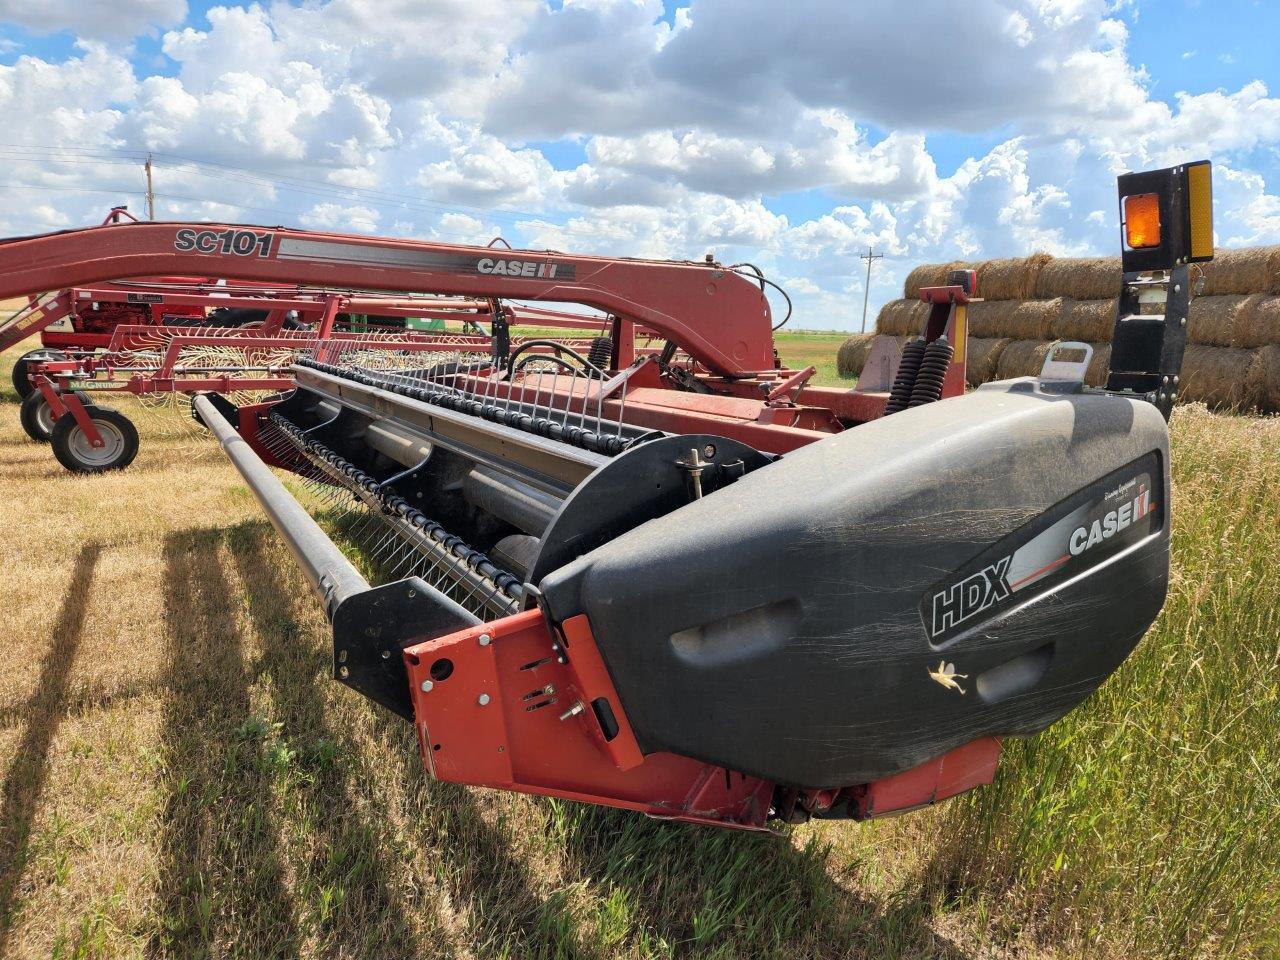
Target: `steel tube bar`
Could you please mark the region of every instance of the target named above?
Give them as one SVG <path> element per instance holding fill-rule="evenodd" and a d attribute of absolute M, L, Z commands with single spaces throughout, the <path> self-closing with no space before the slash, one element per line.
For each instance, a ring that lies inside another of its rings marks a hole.
<path fill-rule="evenodd" d="M 202 421 L 216 436 L 224 451 L 240 473 L 287 544 L 313 587 L 324 603 L 327 615 L 331 618 L 338 605 L 347 597 L 370 589 L 369 585 L 313 519 L 286 489 L 282 483 L 227 421 L 207 397 L 199 394 L 193 402 Z"/>

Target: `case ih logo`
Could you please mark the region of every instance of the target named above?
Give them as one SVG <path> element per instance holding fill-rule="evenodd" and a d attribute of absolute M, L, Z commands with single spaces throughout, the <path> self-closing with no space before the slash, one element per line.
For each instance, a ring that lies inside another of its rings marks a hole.
<path fill-rule="evenodd" d="M 476 263 L 477 272 L 488 275 L 501 275 L 517 277 L 549 279 L 557 278 L 559 264 L 523 260 L 483 258 Z"/>
<path fill-rule="evenodd" d="M 996 563 L 935 594 L 932 603 L 932 635 L 936 637 L 948 629 L 969 619 L 1010 595 L 1012 591 L 1007 579 L 1012 556 L 1007 556 Z"/>
<path fill-rule="evenodd" d="M 175 236 L 174 247 L 178 252 L 195 252 L 203 254 L 220 254 L 246 257 L 251 256 L 265 257 L 269 255 L 273 233 L 259 233 L 249 230 L 231 229 L 219 231 L 184 228 L 178 230 Z"/>
<path fill-rule="evenodd" d="M 1083 525 L 1075 529 L 1069 538 L 1069 551 L 1072 556 L 1077 556 L 1110 539 L 1153 511 L 1155 506 L 1145 485 L 1134 498 L 1087 525 Z"/>

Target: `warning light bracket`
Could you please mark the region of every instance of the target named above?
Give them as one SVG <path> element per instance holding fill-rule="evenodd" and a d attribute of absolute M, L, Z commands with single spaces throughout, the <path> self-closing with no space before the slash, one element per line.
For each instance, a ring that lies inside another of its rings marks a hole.
<path fill-rule="evenodd" d="M 1117 181 L 1121 223 L 1122 269 L 1126 273 L 1156 270 L 1171 270 L 1178 266 L 1212 259 L 1211 166 L 1208 160 L 1163 169 L 1124 174 Z M 1133 249 L 1128 245 L 1125 218 L 1125 198 L 1152 195 L 1158 198 L 1159 218 L 1159 242 L 1154 246 Z"/>

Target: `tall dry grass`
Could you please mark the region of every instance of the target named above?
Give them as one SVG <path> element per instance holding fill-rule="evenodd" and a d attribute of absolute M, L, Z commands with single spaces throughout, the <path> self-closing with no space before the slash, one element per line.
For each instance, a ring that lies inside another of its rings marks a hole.
<path fill-rule="evenodd" d="M 1175 417 L 1173 578 L 1169 599 L 1155 629 L 1092 701 L 1038 738 L 1008 744 L 997 784 L 949 807 L 939 826 L 948 841 L 923 872 L 924 882 L 1005 914 L 1000 923 L 1039 928 L 1041 936 L 1057 935 L 1137 957 L 1276 956 L 1280 948 L 1280 595 L 1280 421 L 1222 417 L 1191 407 Z"/>
<path fill-rule="evenodd" d="M 759 837 L 655 822 L 631 814 L 434 783 L 424 774 L 410 729 L 328 679 L 329 632 L 307 588 L 250 495 L 213 445 L 145 420 L 143 451 L 129 473 L 72 478 L 19 433 L 12 396 L 0 397 L 0 522 L 9 534 L 0 614 L 0 932 L 0 957 L 588 957 L 774 957 L 869 958 L 1274 956 L 1277 871 L 1277 689 L 1274 557 L 1279 519 L 1277 425 L 1186 410 L 1175 416 L 1175 581 L 1169 607 L 1156 630 L 1099 696 L 1037 740 L 1010 744 L 995 787 L 933 810 L 872 824 L 820 823 Z"/>

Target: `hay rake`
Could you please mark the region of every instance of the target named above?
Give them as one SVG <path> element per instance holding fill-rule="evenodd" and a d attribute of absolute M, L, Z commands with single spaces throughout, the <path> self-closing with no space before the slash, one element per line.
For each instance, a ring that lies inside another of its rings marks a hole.
<path fill-rule="evenodd" d="M 811 817 L 874 817 L 936 802 L 991 780 L 1003 737 L 1041 731 L 1093 692 L 1130 652 L 1158 614 L 1167 591 L 1169 550 L 1168 414 L 1185 340 L 1188 261 L 1205 259 L 1207 164 L 1120 178 L 1129 247 L 1107 388 L 1086 388 L 1064 357 L 1041 378 L 1019 378 L 963 394 L 969 274 L 922 292 L 929 314 L 888 383 L 839 392 L 810 385 L 813 370 L 786 370 L 775 363 L 770 308 L 760 272 L 708 262 L 637 261 L 219 225 L 133 224 L 0 243 L 0 296 L 43 287 L 67 273 L 78 283 L 154 272 L 160 263 L 252 281 L 314 283 L 322 275 L 354 287 L 579 304 L 607 315 L 608 344 L 586 352 L 556 340 L 441 344 L 402 364 L 383 364 L 356 342 L 322 342 L 288 366 L 288 393 L 237 406 L 218 393 L 198 393 L 193 404 L 293 552 L 333 624 L 333 677 L 414 724 L 425 766 L 439 779 L 623 807 L 664 818 L 748 829 Z M 271 468 L 297 473 L 318 507 L 365 547 L 382 583 L 370 585 Z M 660 349 L 647 349 L 637 330 L 659 337 Z"/>
<path fill-rule="evenodd" d="M 460 349 L 490 348 L 492 339 L 484 328 L 497 325 L 502 342 L 510 344 L 509 323 L 523 321 L 524 312 L 510 305 L 453 298 L 410 298 L 320 290 L 239 287 L 234 303 L 256 303 L 265 320 L 252 326 L 222 327 L 193 325 L 120 324 L 114 327 L 103 350 L 68 356 L 28 358 L 22 369 L 30 388 L 21 408 L 22 425 L 32 440 L 53 442 L 55 455 L 69 469 L 88 473 L 127 466 L 137 451 L 136 432 L 120 413 L 109 415 L 113 430 L 121 433 L 121 442 L 110 446 L 111 456 L 94 442 L 91 414 L 82 410 L 108 392 L 147 398 L 150 412 L 171 407 L 171 399 L 203 391 L 220 393 L 241 402 L 292 386 L 287 366 L 300 356 L 312 354 L 382 368 L 396 368 L 428 353 L 441 356 Z M 164 295 L 187 307 L 214 310 L 228 298 L 224 293 L 166 283 Z M 599 322 L 584 316 L 538 311 L 537 323 L 564 327 L 578 333 L 598 332 Z M 352 329 L 351 315 L 375 312 L 379 321 L 363 331 Z M 131 284 L 121 282 L 108 288 L 140 296 Z M 74 421 L 55 435 L 56 423 L 69 413 Z M 589 350 L 590 337 L 565 341 Z"/>

